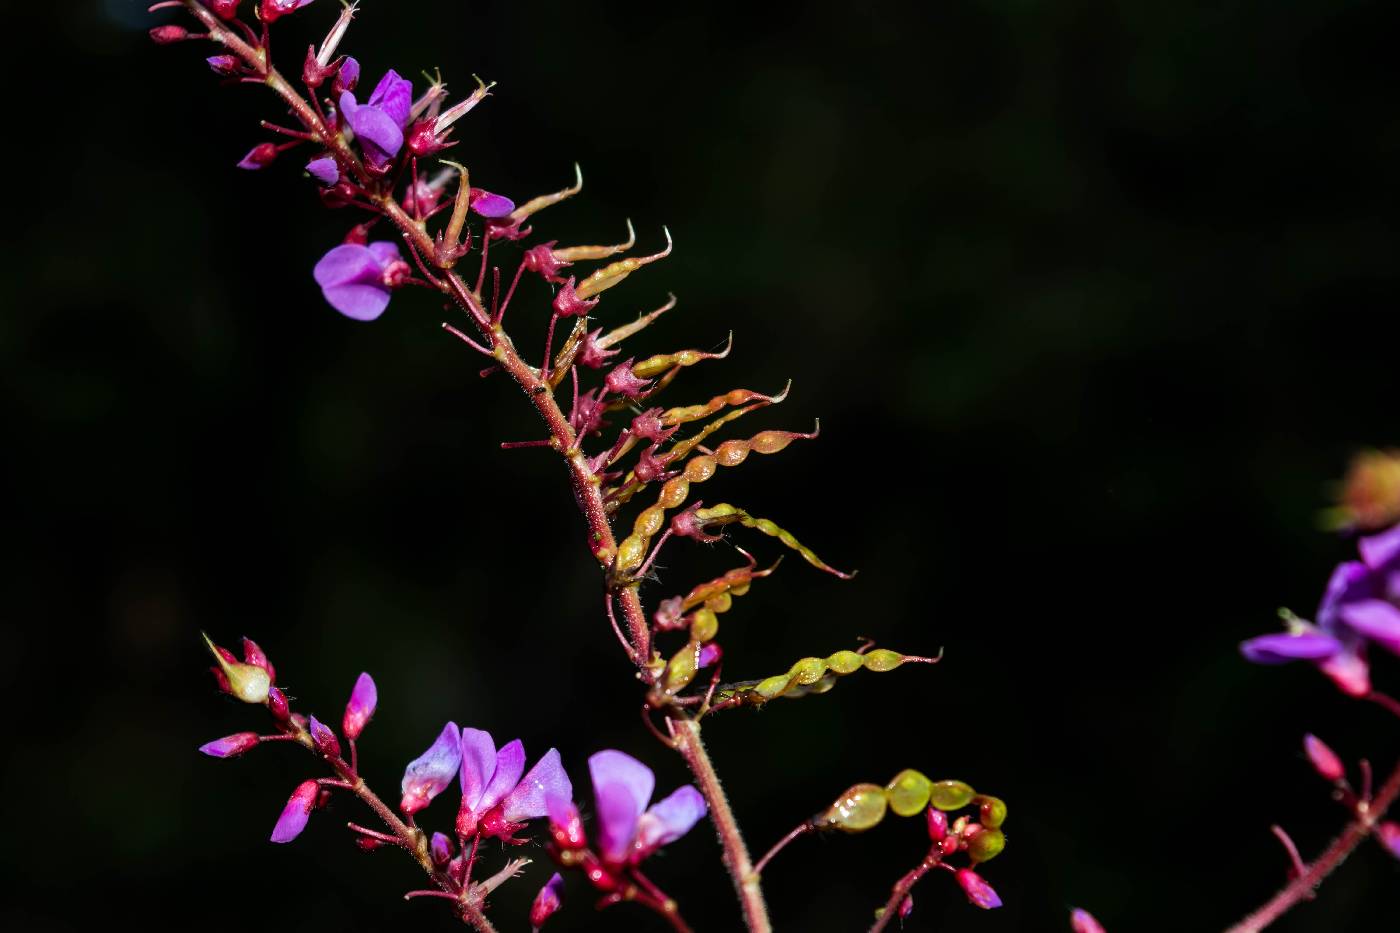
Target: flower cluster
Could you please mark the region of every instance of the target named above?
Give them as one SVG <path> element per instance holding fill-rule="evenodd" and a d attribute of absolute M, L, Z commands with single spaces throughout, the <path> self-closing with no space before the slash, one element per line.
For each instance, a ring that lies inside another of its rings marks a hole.
<path fill-rule="evenodd" d="M 1240 645 L 1244 656 L 1255 663 L 1274 664 L 1303 659 L 1315 665 L 1345 693 L 1363 698 L 1372 692 L 1367 649 L 1371 644 L 1400 655 L 1400 524 L 1388 530 L 1358 539 L 1359 560 L 1343 562 L 1334 570 L 1312 623 L 1285 613 L 1286 632 L 1255 637 Z"/>

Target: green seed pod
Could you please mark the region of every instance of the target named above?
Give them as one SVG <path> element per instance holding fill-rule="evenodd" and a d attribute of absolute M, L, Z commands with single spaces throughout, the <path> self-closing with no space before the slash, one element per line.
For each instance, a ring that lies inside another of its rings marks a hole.
<path fill-rule="evenodd" d="M 931 787 L 930 794 L 930 804 L 937 809 L 944 811 L 954 811 L 966 806 L 970 803 L 975 793 L 974 789 L 964 782 L 953 780 L 936 781 Z"/>
<path fill-rule="evenodd" d="M 927 805 L 932 786 L 931 780 L 919 771 L 912 769 L 906 769 L 894 777 L 885 788 L 890 806 L 896 814 L 906 817 L 921 813 Z"/>
<path fill-rule="evenodd" d="M 759 705 L 778 696 L 796 697 L 812 693 L 822 693 L 832 688 L 836 675 L 843 675 L 864 667 L 878 671 L 888 671 L 907 662 L 932 663 L 935 659 L 903 655 L 886 650 L 862 654 L 850 651 L 840 651 L 826 658 L 804 658 L 795 663 L 786 674 L 773 676 L 756 683 L 733 684 L 719 691 L 717 708 L 739 705 Z M 896 658 L 896 663 L 890 663 L 889 656 Z"/>
<path fill-rule="evenodd" d="M 977 834 L 968 842 L 968 851 L 970 859 L 975 864 L 990 860 L 1002 852 L 1005 847 L 1006 841 L 1003 833 L 1000 829 L 985 828 Z"/>
<path fill-rule="evenodd" d="M 666 692 L 673 695 L 687 686 L 694 680 L 698 667 L 699 643 L 691 640 L 675 654 L 667 665 L 664 686 Z"/>
<path fill-rule="evenodd" d="M 904 656 L 887 649 L 876 649 L 866 653 L 864 665 L 866 669 L 876 672 L 886 672 L 894 669 L 904 662 Z"/>
<path fill-rule="evenodd" d="M 672 247 L 669 231 L 663 228 L 667 239 L 667 244 L 664 250 L 650 256 L 630 258 L 618 261 L 596 271 L 587 277 L 574 290 L 580 299 L 591 297 L 617 284 L 633 272 L 670 254 Z"/>
<path fill-rule="evenodd" d="M 800 660 L 794 664 L 788 673 L 789 680 L 801 685 L 810 685 L 821 679 L 826 670 L 826 664 L 821 658 L 809 657 Z"/>
<path fill-rule="evenodd" d="M 850 579 L 854 574 L 841 572 L 826 564 L 812 551 L 797 541 L 793 535 L 769 520 L 755 517 L 745 511 L 727 503 L 721 503 L 712 507 L 698 509 L 695 513 L 696 521 L 703 526 L 737 523 L 777 539 L 788 547 L 796 551 L 810 564 L 819 569 L 844 579 Z"/>
<path fill-rule="evenodd" d="M 718 632 L 718 620 L 715 612 L 707 607 L 703 607 L 691 614 L 690 632 L 692 639 L 698 642 L 707 642 L 712 640 Z"/>
<path fill-rule="evenodd" d="M 983 825 L 992 829 L 999 829 L 1004 822 L 1007 814 L 1006 804 L 999 798 L 988 795 L 977 795 L 972 802 L 980 807 L 980 820 Z"/>
<path fill-rule="evenodd" d="M 753 691 L 765 700 L 773 698 L 781 694 L 787 687 L 790 679 L 785 675 L 777 675 L 760 681 L 753 687 Z"/>
<path fill-rule="evenodd" d="M 865 665 L 863 656 L 854 651 L 844 650 L 835 653 L 829 656 L 828 661 L 831 670 L 842 675 L 852 673 Z"/>
<path fill-rule="evenodd" d="M 880 823 L 885 815 L 888 803 L 884 789 L 874 784 L 865 783 L 852 786 L 845 792 L 823 813 L 813 820 L 820 826 L 840 829 L 847 832 L 859 832 L 867 830 Z"/>
<path fill-rule="evenodd" d="M 725 359 L 732 348 L 732 330 L 724 350 L 716 352 L 707 352 L 696 349 L 688 349 L 669 354 L 658 354 L 633 364 L 631 373 L 639 378 L 646 379 L 655 377 L 669 370 L 692 366 L 704 360 L 717 359 Z M 582 294 L 583 286 L 575 290 L 582 297 L 589 297 Z"/>

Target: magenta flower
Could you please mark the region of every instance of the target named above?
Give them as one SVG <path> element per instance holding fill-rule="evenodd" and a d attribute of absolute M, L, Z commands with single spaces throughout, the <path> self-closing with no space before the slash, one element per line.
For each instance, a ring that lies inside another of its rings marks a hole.
<path fill-rule="evenodd" d="M 322 723 L 314 715 L 309 718 L 308 729 L 314 745 L 323 755 L 333 758 L 339 757 L 341 750 L 339 740 L 331 729 Z"/>
<path fill-rule="evenodd" d="M 423 809 L 448 786 L 456 775 L 461 762 L 460 731 L 456 723 L 448 722 L 429 750 L 407 766 L 402 780 L 401 789 L 403 795 L 400 808 L 405 814 L 411 815 Z"/>
<path fill-rule="evenodd" d="M 232 757 L 240 755 L 259 744 L 259 736 L 253 732 L 239 732 L 200 746 L 199 751 L 212 757 L 221 758 Z"/>
<path fill-rule="evenodd" d="M 522 779 L 526 757 L 523 744 L 517 739 L 497 751 L 490 733 L 471 728 L 462 730 L 460 779 L 462 798 L 456 825 L 458 835 L 465 838 L 479 832 L 509 841 L 526 821 L 548 815 L 548 799 L 555 798 L 571 799 L 572 785 L 562 766 L 557 750 L 550 748 Z"/>
<path fill-rule="evenodd" d="M 330 156 L 323 156 L 312 160 L 306 164 L 305 169 L 309 174 L 323 185 L 329 187 L 335 185 L 339 179 L 339 171 L 338 166 L 334 158 Z"/>
<path fill-rule="evenodd" d="M 413 98 L 411 82 L 389 69 L 376 87 L 365 104 L 359 104 L 352 91 L 344 90 L 339 99 L 340 108 L 346 120 L 358 139 L 367 161 L 375 168 L 381 168 L 397 155 L 404 143 L 404 129 L 409 121 Z"/>
<path fill-rule="evenodd" d="M 1316 772 L 1326 780 L 1333 782 L 1342 781 L 1345 776 L 1345 768 L 1341 760 L 1333 750 L 1314 735 L 1307 733 L 1304 737 L 1304 748 L 1306 756 Z"/>
<path fill-rule="evenodd" d="M 965 868 L 957 871 L 955 875 L 957 881 L 971 903 L 983 909 L 994 909 L 1002 906 L 1002 901 L 993 888 L 973 870 Z"/>
<path fill-rule="evenodd" d="M 470 206 L 473 211 L 484 218 L 497 219 L 507 216 L 515 210 L 515 205 L 511 200 L 501 195 L 477 188 L 472 188 L 470 194 Z"/>
<path fill-rule="evenodd" d="M 383 313 L 394 290 L 406 279 L 410 272 L 407 263 L 402 260 L 397 244 L 390 241 L 378 241 L 370 244 L 341 244 L 325 254 L 312 271 L 314 279 L 321 286 L 324 297 L 337 310 L 349 318 L 364 321 L 374 320 Z"/>
<path fill-rule="evenodd" d="M 344 713 L 342 724 L 342 729 L 347 738 L 352 741 L 357 739 L 374 713 L 377 705 L 377 687 L 368 673 L 362 673 L 357 679 Z"/>
<path fill-rule="evenodd" d="M 1070 922 L 1073 933 L 1105 933 L 1104 928 L 1091 913 L 1079 908 L 1074 908 L 1071 913 Z"/>
<path fill-rule="evenodd" d="M 705 800 L 693 786 L 684 786 L 651 808 L 647 809 L 655 784 L 654 772 L 638 760 L 623 752 L 609 749 L 594 754 L 588 761 L 597 811 L 599 850 L 604 859 L 617 864 L 640 861 L 660 847 L 681 837 L 707 814 Z"/>
<path fill-rule="evenodd" d="M 1400 823 L 1392 821 L 1385 821 L 1378 825 L 1376 832 L 1380 841 L 1395 858 L 1400 859 Z"/>
<path fill-rule="evenodd" d="M 319 797 L 319 785 L 312 779 L 299 784 L 289 799 L 278 819 L 270 838 L 273 843 L 283 844 L 291 842 L 303 831 Z"/>

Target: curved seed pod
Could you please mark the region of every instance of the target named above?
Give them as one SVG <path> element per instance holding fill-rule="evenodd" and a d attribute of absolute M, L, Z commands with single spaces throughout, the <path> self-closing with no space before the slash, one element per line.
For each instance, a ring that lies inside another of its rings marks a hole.
<path fill-rule="evenodd" d="M 654 378 L 671 369 L 689 367 L 706 360 L 726 358 L 732 349 L 732 330 L 728 335 L 725 348 L 721 351 L 709 352 L 693 349 L 688 349 L 669 354 L 658 354 L 633 364 L 632 371 L 636 377 L 644 379 Z"/>
<path fill-rule="evenodd" d="M 583 345 L 583 340 L 586 335 L 588 319 L 584 317 L 578 317 L 574 326 L 561 349 L 555 357 L 548 382 L 551 389 L 557 388 L 568 375 L 569 370 Z"/>
<path fill-rule="evenodd" d="M 733 591 L 739 596 L 746 591 L 752 580 L 762 578 L 771 574 L 781 562 L 781 558 L 771 566 L 762 570 L 757 570 L 752 558 L 746 566 L 731 570 L 719 577 L 696 586 L 682 598 L 681 608 L 684 612 L 719 595 Z"/>
<path fill-rule="evenodd" d="M 562 263 L 570 263 L 581 261 L 603 259 L 631 248 L 636 242 L 635 233 L 632 223 L 629 218 L 626 222 L 628 231 L 628 237 L 626 242 L 612 245 L 590 245 L 551 249 L 550 253 L 554 258 Z"/>
<path fill-rule="evenodd" d="M 884 649 L 861 654 L 849 650 L 837 652 L 826 658 L 807 657 L 799 660 L 785 673 L 760 680 L 729 685 L 719 688 L 714 710 L 736 705 L 758 706 L 780 696 L 799 696 L 809 692 L 823 692 L 831 687 L 827 681 L 834 676 L 843 676 L 863 668 L 878 672 L 891 670 L 907 662 L 918 663 L 935 663 L 937 659 L 918 656 L 906 656 Z M 966 798 L 959 806 L 964 806 L 972 798 L 973 790 L 967 786 Z M 824 684 L 826 688 L 819 690 L 801 690 Z M 930 785 L 930 793 L 941 785 Z M 935 803 L 941 810 L 948 808 Z"/>
<path fill-rule="evenodd" d="M 875 784 L 863 783 L 852 786 L 847 790 L 825 811 L 812 819 L 812 824 L 818 828 L 829 829 L 838 829 L 848 832 L 862 832 L 879 824 L 885 816 L 888 804 L 884 789 Z"/>
<path fill-rule="evenodd" d="M 963 782 L 954 780 L 946 780 L 933 783 L 930 789 L 930 805 L 937 809 L 947 812 L 960 809 L 968 805 L 972 800 L 975 794 L 973 788 Z"/>
<path fill-rule="evenodd" d="M 933 782 L 922 773 L 914 769 L 904 769 L 885 786 L 891 807 L 898 815 L 907 817 L 922 813 L 927 806 Z"/>
<path fill-rule="evenodd" d="M 1007 813 L 1006 804 L 999 798 L 988 795 L 978 795 L 972 799 L 972 803 L 979 806 L 981 823 L 990 829 L 998 829 L 1004 823 Z"/>
<path fill-rule="evenodd" d="M 662 691 L 669 696 L 673 696 L 692 682 L 701 665 L 699 661 L 703 647 L 715 638 L 719 629 L 718 616 L 732 608 L 733 597 L 747 593 L 753 579 L 767 576 L 776 568 L 777 563 L 765 570 L 755 570 L 752 562 L 747 566 L 733 570 L 720 577 L 695 587 L 680 603 L 680 609 L 693 609 L 681 622 L 689 628 L 690 639 L 669 661 L 662 682 Z"/>
<path fill-rule="evenodd" d="M 699 658 L 702 644 L 692 638 L 668 662 L 662 682 L 662 689 L 666 695 L 673 696 L 692 682 L 699 668 Z"/>
<path fill-rule="evenodd" d="M 635 520 L 632 534 L 620 547 L 614 573 L 620 575 L 629 574 L 638 567 L 651 539 L 662 530 L 666 511 L 681 507 L 688 497 L 691 485 L 705 482 L 712 477 L 720 466 L 730 467 L 739 465 L 753 452 L 768 454 L 779 452 L 796 439 L 813 439 L 819 435 L 819 422 L 812 433 L 803 433 L 772 430 L 764 431 L 747 440 L 729 440 L 719 445 L 713 454 L 702 455 L 687 461 L 680 473 L 663 484 L 655 505 L 643 510 Z M 625 547 L 629 556 L 638 555 L 635 564 L 624 563 L 621 555 Z M 632 538 L 641 538 L 640 544 L 633 543 Z"/>
<path fill-rule="evenodd" d="M 754 390 L 736 389 L 724 394 L 716 396 L 704 404 L 671 408 L 662 414 L 661 420 L 664 425 L 672 426 L 690 422 L 711 415 L 725 407 L 737 407 L 757 400 L 769 404 L 776 404 L 785 400 L 792 384 L 790 379 L 782 391 L 774 395 L 765 395 Z"/>
<path fill-rule="evenodd" d="M 582 180 L 581 167 L 575 163 L 576 180 L 574 185 L 553 193 L 535 197 L 515 209 L 505 220 L 504 226 L 518 226 L 532 215 L 540 210 L 558 203 L 579 193 L 582 188 Z"/>
<path fill-rule="evenodd" d="M 596 345 L 601 349 L 608 349 L 625 339 L 639 332 L 675 306 L 677 300 L 675 294 L 670 294 L 667 303 L 655 310 L 639 316 L 636 321 L 616 328 L 599 338 Z"/>
<path fill-rule="evenodd" d="M 709 508 L 700 508 L 694 513 L 697 523 L 705 526 L 737 523 L 775 538 L 798 553 L 812 566 L 843 579 L 851 579 L 856 574 L 839 571 L 823 562 L 813 551 L 800 543 L 793 535 L 767 519 L 757 518 L 737 507 L 727 503 L 721 503 Z"/>
<path fill-rule="evenodd" d="M 674 245 L 668 229 L 662 227 L 668 244 L 664 249 L 654 254 L 643 257 L 634 257 L 618 261 L 596 271 L 583 280 L 575 289 L 576 295 L 582 300 L 596 295 L 622 281 L 633 272 L 653 262 L 669 256 Z"/>

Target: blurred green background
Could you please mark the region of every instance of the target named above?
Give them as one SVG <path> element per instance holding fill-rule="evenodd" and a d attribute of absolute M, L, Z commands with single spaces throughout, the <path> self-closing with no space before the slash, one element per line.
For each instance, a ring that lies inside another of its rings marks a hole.
<path fill-rule="evenodd" d="M 858 580 L 841 584 L 790 559 L 722 619 L 729 677 L 763 676 L 869 636 L 900 651 L 948 653 L 940 667 L 851 677 L 829 695 L 716 718 L 705 734 L 756 851 L 856 781 L 885 780 L 905 766 L 966 780 L 1009 801 L 1008 851 L 985 870 L 1007 907 L 979 916 L 942 877 L 921 885 L 907 930 L 1063 930 L 1069 905 L 1089 906 L 1112 931 L 1222 929 L 1283 882 L 1285 861 L 1267 826 L 1280 821 L 1313 853 L 1343 819 L 1298 752 L 1303 731 L 1386 768 L 1400 752 L 1396 723 L 1345 700 L 1309 668 L 1248 668 L 1234 645 L 1273 626 L 1278 605 L 1309 613 L 1345 543 L 1318 530 L 1317 515 L 1353 449 L 1396 442 L 1397 10 L 1388 3 L 1277 3 L 581 4 L 367 0 L 346 44 L 374 80 L 391 65 L 410 77 L 437 66 L 459 93 L 476 73 L 501 84 L 458 133 L 474 182 L 520 200 L 586 173 L 583 197 L 540 216 L 539 233 L 566 243 L 610 241 L 631 217 L 647 250 L 671 227 L 677 253 L 607 294 L 599 317 L 619 323 L 677 293 L 679 308 L 632 344 L 639 354 L 737 339 L 730 359 L 693 369 L 667 393 L 674 404 L 796 381 L 789 401 L 744 426 L 807 429 L 820 416 L 824 436 L 722 475 L 700 492 L 774 518 Z M 380 684 L 380 711 L 361 745 L 367 776 L 387 789 L 448 718 L 561 751 L 582 792 L 587 754 L 612 745 L 651 762 L 665 792 L 686 774 L 639 725 L 637 691 L 600 614 L 599 582 L 561 474 L 550 455 L 495 446 L 539 434 L 517 393 L 441 332 L 436 302 L 404 293 L 373 326 L 350 323 L 323 305 L 309 271 L 354 220 L 322 209 L 293 157 L 260 174 L 233 168 L 279 109 L 257 88 L 219 88 L 197 44 L 155 49 L 141 2 L 15 4 L 9 232 L 0 367 L 12 428 L 0 466 L 11 494 L 2 664 L 8 714 L 4 872 L 19 891 L 0 908 L 7 929 L 82 929 L 123 916 L 213 930 L 452 929 L 440 906 L 397 898 L 419 880 L 406 858 L 353 850 L 339 824 L 362 814 L 340 801 L 289 848 L 266 844 L 267 831 L 310 759 L 276 747 L 227 763 L 197 756 L 198 744 L 260 721 L 213 693 L 196 633 L 259 639 L 302 708 L 335 720 L 356 674 L 368 668 Z M 874 833 L 799 842 L 773 864 L 765 879 L 779 930 L 857 930 L 923 850 L 919 821 L 891 820 Z M 1400 864 L 1369 847 L 1279 930 L 1386 930 L 1400 911 Z M 652 872 L 701 930 L 739 926 L 711 833 L 700 830 L 673 846 Z M 653 602 L 733 564 L 727 549 L 668 548 Z M 572 877 L 557 929 L 657 929 L 640 909 L 592 913 L 586 888 Z M 279 26 L 281 62 L 294 65 L 335 14 L 324 0 Z M 545 289 L 532 282 L 509 317 L 526 348 L 543 332 Z M 546 866 L 495 897 L 501 928 L 517 931 Z M 771 540 L 734 533 L 764 560 L 778 554 Z M 1394 659 L 1380 658 L 1378 683 L 1400 689 Z M 446 827 L 453 801 L 427 811 Z"/>

